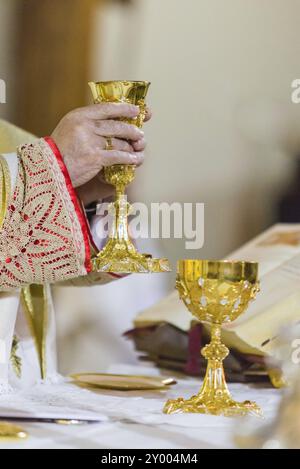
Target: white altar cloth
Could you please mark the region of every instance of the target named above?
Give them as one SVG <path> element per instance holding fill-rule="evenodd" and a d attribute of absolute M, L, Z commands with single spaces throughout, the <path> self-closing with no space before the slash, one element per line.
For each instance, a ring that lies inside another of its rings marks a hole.
<path fill-rule="evenodd" d="M 0 449 L 9 448 L 34 448 L 38 449 L 51 448 L 71 449 L 86 448 L 104 449 L 127 448 L 162 448 L 166 449 L 203 448 L 234 448 L 233 433 L 237 426 L 237 420 L 228 418 L 203 415 L 188 414 L 166 415 L 162 413 L 163 404 L 168 398 L 187 397 L 199 391 L 200 380 L 185 378 L 178 380 L 178 384 L 165 391 L 124 392 L 99 390 L 95 391 L 87 390 L 61 380 L 51 383 L 40 384 L 22 393 L 0 396 L 0 414 L 18 411 L 28 415 L 58 416 L 83 418 L 96 417 L 103 423 L 80 426 L 65 426 L 53 424 L 20 424 L 29 432 L 29 439 L 19 442 L 0 442 Z M 257 426 L 269 423 L 275 415 L 281 392 L 275 389 L 252 385 L 233 384 L 229 387 L 237 400 L 253 399 L 263 408 L 265 420 L 257 419 Z M 132 374 L 158 374 L 155 368 L 118 366 L 109 371 Z"/>

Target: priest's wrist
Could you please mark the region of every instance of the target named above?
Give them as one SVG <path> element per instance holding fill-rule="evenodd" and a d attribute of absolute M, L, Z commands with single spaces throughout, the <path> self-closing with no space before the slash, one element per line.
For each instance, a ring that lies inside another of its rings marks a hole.
<path fill-rule="evenodd" d="M 114 194 L 114 187 L 104 182 L 97 176 L 87 183 L 77 188 L 76 187 L 76 191 L 77 195 L 82 202 L 85 207 L 86 207 L 92 203 L 96 202 L 100 200 L 108 198 Z"/>

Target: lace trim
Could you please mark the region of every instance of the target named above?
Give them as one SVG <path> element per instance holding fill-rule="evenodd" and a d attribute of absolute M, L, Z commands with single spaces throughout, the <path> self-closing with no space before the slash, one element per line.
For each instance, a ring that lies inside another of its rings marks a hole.
<path fill-rule="evenodd" d="M 16 187 L 8 207 L 0 238 L 0 286 L 2 290 L 8 290 L 32 283 L 51 283 L 87 274 L 85 266 L 86 255 L 84 237 L 80 223 L 69 193 L 67 189 L 63 175 L 56 159 L 47 143 L 42 139 L 35 143 L 21 146 L 18 151 L 19 169 Z"/>
<path fill-rule="evenodd" d="M 81 232 L 84 238 L 85 255 L 84 264 L 87 272 L 92 271 L 91 260 L 91 256 L 88 231 L 88 226 L 85 219 L 81 206 L 74 189 L 67 169 L 65 165 L 61 154 L 58 148 L 53 140 L 49 137 L 45 137 L 45 141 L 49 146 L 52 152 L 51 154 L 49 163 L 52 163 L 54 153 L 58 166 L 60 170 L 58 173 L 60 179 L 60 183 L 63 183 L 63 188 L 67 187 L 69 193 L 69 197 L 71 201 L 77 217 L 77 221 L 80 226 Z M 74 237 L 74 241 L 82 242 L 79 238 Z M 66 204 L 69 206 L 69 199 Z M 81 250 L 82 245 L 78 246 Z M 64 189 L 63 191 L 63 195 L 65 193 Z"/>
<path fill-rule="evenodd" d="M 85 267 L 87 257 L 90 262 L 90 256 L 88 244 L 86 240 L 87 235 L 84 227 L 81 221 L 82 214 L 80 211 L 79 205 L 69 177 L 66 172 L 66 166 L 62 165 L 61 156 L 58 160 L 58 154 L 53 152 L 53 148 L 50 147 L 50 139 L 46 140 L 42 139 L 40 142 L 44 156 L 47 160 L 49 167 L 52 171 L 56 181 L 65 209 L 69 215 L 71 222 L 70 226 L 72 231 L 72 237 L 76 249 L 76 253 L 79 263 L 82 268 L 81 274 L 84 275 L 86 271 Z M 52 158 L 54 154 L 56 158 Z"/>

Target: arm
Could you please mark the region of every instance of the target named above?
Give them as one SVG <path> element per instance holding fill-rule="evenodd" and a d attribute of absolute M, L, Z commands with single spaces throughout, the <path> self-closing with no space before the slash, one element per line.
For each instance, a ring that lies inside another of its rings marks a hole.
<path fill-rule="evenodd" d="M 2 212 L 5 212 L 2 223 L 0 235 L 0 287 L 2 291 L 14 289 L 30 283 L 50 283 L 86 274 L 91 271 L 90 246 L 84 218 L 67 170 L 57 147 L 51 139 L 41 139 L 34 143 L 21 146 L 18 151 L 18 168 L 14 190 L 8 195 L 8 179 L 12 179 L 8 172 L 7 159 L 1 158 L 2 180 L 7 182 L 2 185 Z"/>
<path fill-rule="evenodd" d="M 123 104 L 103 104 L 95 105 L 73 111 L 64 117 L 52 134 L 52 138 L 45 138 L 19 147 L 17 155 L 5 155 L 1 157 L 0 178 L 2 199 L 0 215 L 0 291 L 12 290 L 25 285 L 60 282 L 84 276 L 91 272 L 91 261 L 92 241 L 86 220 L 74 188 L 79 191 L 83 188 L 82 194 L 91 195 L 90 180 L 94 184 L 104 166 L 115 164 L 141 164 L 143 160 L 143 135 L 138 128 L 120 121 L 120 117 L 135 117 L 139 111 L 137 106 Z M 113 136 L 114 150 L 106 150 L 106 135 Z M 105 281 L 116 277 L 105 274 Z M 101 198 L 101 193 L 97 194 L 97 198 Z"/>

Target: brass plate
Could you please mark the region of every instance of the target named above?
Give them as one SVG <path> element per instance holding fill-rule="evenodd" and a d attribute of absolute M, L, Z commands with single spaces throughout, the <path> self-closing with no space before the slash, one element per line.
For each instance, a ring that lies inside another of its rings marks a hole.
<path fill-rule="evenodd" d="M 79 373 L 70 375 L 70 377 L 74 379 L 76 383 L 83 384 L 87 386 L 113 390 L 122 390 L 126 391 L 131 390 L 144 390 L 167 389 L 168 386 L 176 384 L 175 380 L 171 378 L 127 375 L 108 374 L 92 373 Z"/>

